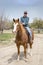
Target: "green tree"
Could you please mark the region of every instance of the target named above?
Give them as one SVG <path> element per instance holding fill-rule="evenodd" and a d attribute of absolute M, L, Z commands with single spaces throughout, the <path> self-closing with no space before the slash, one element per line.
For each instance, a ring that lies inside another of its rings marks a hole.
<path fill-rule="evenodd" d="M 40 29 L 43 29 L 43 20 L 41 19 L 35 18 L 31 24 L 31 27 L 35 29 L 38 29 L 38 32 L 40 32 Z"/>

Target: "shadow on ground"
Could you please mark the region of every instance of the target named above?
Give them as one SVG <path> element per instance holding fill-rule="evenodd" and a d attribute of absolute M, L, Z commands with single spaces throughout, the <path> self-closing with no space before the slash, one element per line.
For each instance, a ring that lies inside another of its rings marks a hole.
<path fill-rule="evenodd" d="M 11 56 L 12 57 L 8 59 L 8 63 L 10 63 L 14 61 L 12 60 L 17 60 L 18 54 L 17 56 L 17 52 L 16 52 Z M 20 60 L 23 60 L 24 54 L 22 51 L 20 54 Z"/>

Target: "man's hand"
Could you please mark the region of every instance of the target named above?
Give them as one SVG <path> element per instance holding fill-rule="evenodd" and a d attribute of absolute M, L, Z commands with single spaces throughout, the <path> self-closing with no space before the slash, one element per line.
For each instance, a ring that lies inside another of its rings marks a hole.
<path fill-rule="evenodd" d="M 21 23 L 24 25 L 25 25 L 25 23 Z"/>

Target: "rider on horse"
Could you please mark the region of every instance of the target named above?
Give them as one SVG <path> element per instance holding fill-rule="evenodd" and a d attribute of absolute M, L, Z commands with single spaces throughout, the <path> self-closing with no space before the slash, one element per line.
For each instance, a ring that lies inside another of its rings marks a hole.
<path fill-rule="evenodd" d="M 29 17 L 27 15 L 27 11 L 25 11 L 24 14 L 24 16 L 20 18 L 20 22 L 22 23 L 30 35 L 30 40 L 32 43 L 32 33 L 30 29 L 28 24 L 29 20 Z"/>

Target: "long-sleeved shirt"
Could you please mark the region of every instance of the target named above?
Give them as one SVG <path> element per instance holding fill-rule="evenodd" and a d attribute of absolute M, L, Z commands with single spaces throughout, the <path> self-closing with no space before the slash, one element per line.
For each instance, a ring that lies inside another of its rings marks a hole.
<path fill-rule="evenodd" d="M 23 25 L 28 25 L 29 19 L 29 17 L 21 17 L 20 19 L 21 23 L 25 24 Z"/>

